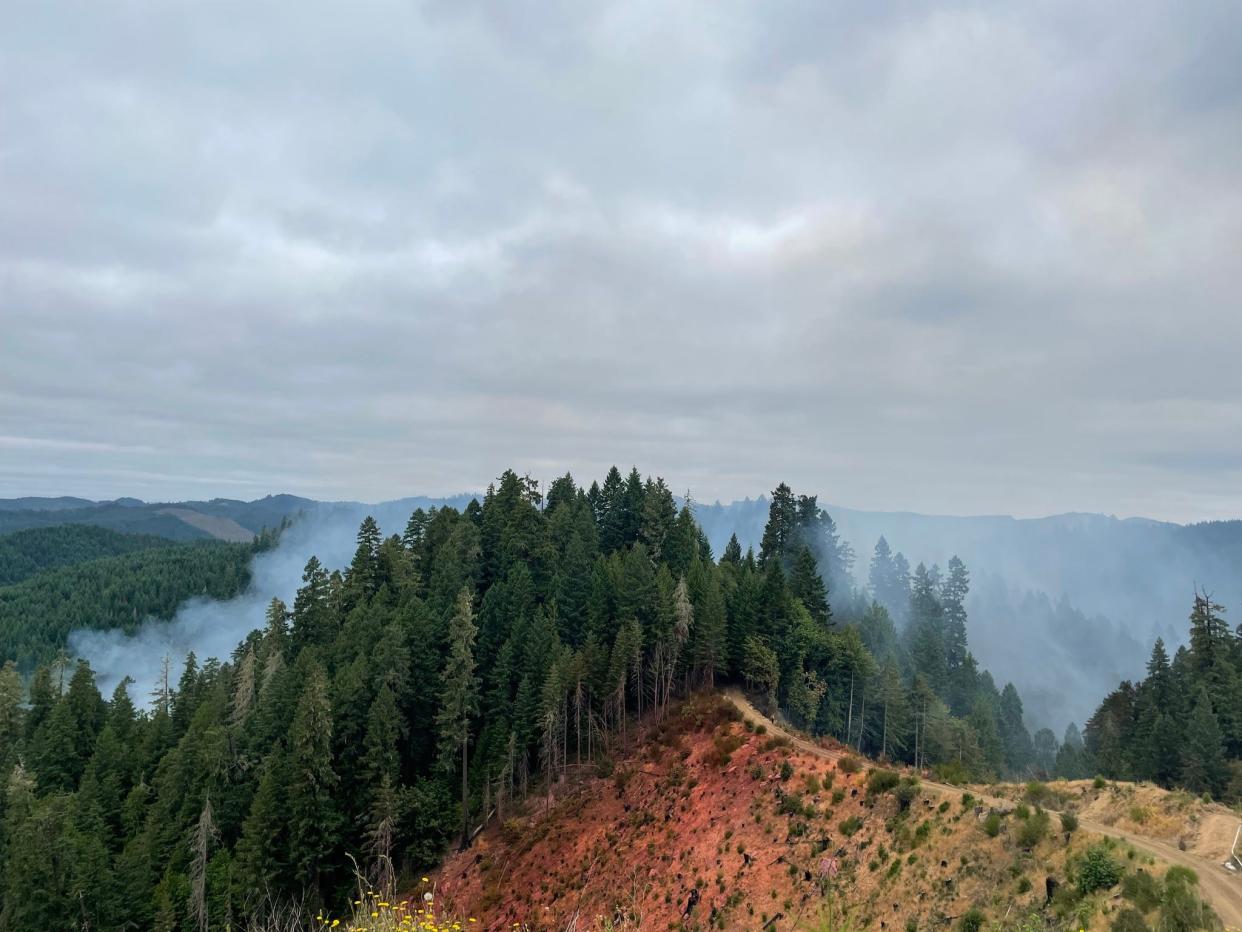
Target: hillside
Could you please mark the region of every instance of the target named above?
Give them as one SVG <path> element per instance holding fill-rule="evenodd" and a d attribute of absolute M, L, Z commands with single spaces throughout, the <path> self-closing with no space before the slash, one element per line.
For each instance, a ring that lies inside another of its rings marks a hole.
<path fill-rule="evenodd" d="M 1166 866 L 1135 845 L 1101 838 L 1084 828 L 1066 832 L 1059 819 L 1028 804 L 981 797 L 871 765 L 836 749 L 810 744 L 740 715 L 735 705 L 718 696 L 703 696 L 676 708 L 633 738 L 615 763 L 554 784 L 548 797 L 536 788 L 526 811 L 495 820 L 470 849 L 453 856 L 435 877 L 441 905 L 451 915 L 476 917 L 482 927 L 696 929 L 942 928 L 952 922 L 963 928 L 1106 927 L 1128 908 L 1154 924 L 1162 913 L 1194 905 L 1198 883 L 1175 871 L 1165 883 Z M 1094 882 L 1090 871 L 1101 864 L 1118 875 Z"/>
<path fill-rule="evenodd" d="M 211 599 L 229 599 L 241 592 L 251 579 L 250 563 L 255 551 L 253 545 L 205 541 L 159 546 L 55 568 L 0 588 L 0 660 L 13 660 L 24 671 L 53 658 L 74 629 L 133 631 L 150 616 L 168 621 L 186 600 L 196 596 Z"/>
<path fill-rule="evenodd" d="M 171 542 L 165 537 L 126 534 L 95 526 L 67 524 L 43 528 L 33 528 L 0 536 L 0 586 L 11 585 L 43 572 L 96 559 L 170 546 Z"/>

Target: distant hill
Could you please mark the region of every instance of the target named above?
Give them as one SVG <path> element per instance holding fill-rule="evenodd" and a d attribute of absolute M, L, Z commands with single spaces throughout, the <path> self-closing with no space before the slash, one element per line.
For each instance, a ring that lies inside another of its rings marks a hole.
<path fill-rule="evenodd" d="M 148 535 L 125 534 L 102 527 L 70 524 L 43 528 L 32 528 L 0 536 L 0 586 L 10 585 L 47 571 L 105 557 L 112 557 L 144 550 L 172 546 L 173 542 L 166 538 Z"/>
<path fill-rule="evenodd" d="M 204 501 L 149 503 L 130 498 L 98 503 L 76 498 L 32 498 L 0 499 L 0 535 L 22 530 L 69 524 L 97 526 L 124 533 L 152 535 L 178 541 L 213 539 L 243 543 L 264 529 L 277 527 L 285 519 L 293 519 L 300 515 L 360 519 L 370 513 L 391 533 L 399 533 L 415 508 L 444 507 L 464 508 L 477 495 L 465 493 L 444 498 L 412 497 L 373 504 L 348 501 L 322 502 L 287 494 L 271 495 L 251 502 L 220 498 Z"/>
<path fill-rule="evenodd" d="M 0 499 L 0 511 L 59 511 L 90 507 L 98 504 L 86 499 L 65 496 L 52 498 L 44 497 L 28 497 L 9 499 Z"/>
<path fill-rule="evenodd" d="M 120 499 L 109 502 L 89 502 L 79 499 L 18 499 L 0 500 L 0 535 L 26 529 L 67 524 L 90 525 L 130 534 L 146 534 L 179 541 L 210 539 L 244 542 L 264 528 L 278 526 L 284 518 L 291 518 L 303 510 L 320 508 L 319 502 L 288 495 L 276 495 L 249 502 L 224 499 L 170 503 L 148 503 L 133 499 Z"/>

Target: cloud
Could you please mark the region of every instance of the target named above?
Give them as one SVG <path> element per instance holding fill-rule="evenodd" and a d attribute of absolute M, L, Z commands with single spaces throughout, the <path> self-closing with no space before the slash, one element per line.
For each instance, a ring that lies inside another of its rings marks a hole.
<path fill-rule="evenodd" d="M 1242 14 L 1227 5 L 1052 4 L 1024 10 L 967 3 L 879 3 L 847 9 L 806 2 L 593 5 L 306 1 L 298 4 L 27 5 L 0 39 L 0 435 L 8 437 L 0 482 L 9 492 L 171 498 L 280 491 L 366 500 L 482 487 L 504 467 L 597 475 L 611 462 L 636 462 L 705 500 L 755 494 L 782 479 L 859 507 L 1030 514 L 1077 509 L 1186 519 L 1239 513 L 1237 399 L 1242 182 L 1242 64 L 1226 52 L 1242 41 Z"/>

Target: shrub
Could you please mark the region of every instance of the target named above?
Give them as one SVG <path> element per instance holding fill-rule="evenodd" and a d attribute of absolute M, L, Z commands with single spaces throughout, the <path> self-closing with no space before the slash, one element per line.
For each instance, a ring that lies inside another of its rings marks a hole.
<path fill-rule="evenodd" d="M 1170 867 L 1166 873 L 1164 878 L 1166 886 L 1194 886 L 1198 884 L 1199 880 L 1197 873 L 1193 869 L 1178 865 Z"/>
<path fill-rule="evenodd" d="M 782 762 L 779 773 L 781 781 L 788 781 L 793 775 L 794 769 L 791 763 L 787 760 Z"/>
<path fill-rule="evenodd" d="M 1014 814 L 1018 819 L 1024 820 L 1030 817 L 1030 809 L 1024 804 L 1020 804 L 1015 807 Z"/>
<path fill-rule="evenodd" d="M 913 801 L 917 798 L 919 791 L 919 786 L 917 778 L 903 778 L 900 784 L 896 789 L 894 794 L 899 804 L 900 809 L 904 811 L 908 809 Z M 948 804 L 947 802 L 942 805 L 947 808 Z"/>
<path fill-rule="evenodd" d="M 887 792 L 897 787 L 900 782 L 900 777 L 895 771 L 883 769 L 874 769 L 869 772 L 866 782 L 867 796 L 875 796 Z"/>
<path fill-rule="evenodd" d="M 844 836 L 850 837 L 863 827 L 863 820 L 857 816 L 852 816 L 839 823 L 839 829 Z"/>
<path fill-rule="evenodd" d="M 851 755 L 844 755 L 837 763 L 837 769 L 845 773 L 850 774 L 859 772 L 862 768 L 862 763 L 858 758 Z"/>
<path fill-rule="evenodd" d="M 1061 829 L 1067 833 L 1071 833 L 1077 830 L 1079 823 L 1076 814 L 1069 812 L 1063 812 L 1060 816 Z"/>
<path fill-rule="evenodd" d="M 1138 824 L 1143 824 L 1147 821 L 1148 815 L 1148 811 L 1145 807 L 1136 805 L 1129 808 L 1129 818 L 1134 822 Z"/>
<path fill-rule="evenodd" d="M 986 918 L 984 914 L 977 908 L 972 907 L 959 919 L 958 928 L 964 932 L 979 932 L 983 929 Z"/>
<path fill-rule="evenodd" d="M 975 797 L 970 793 L 964 793 L 961 798 L 961 805 L 963 810 L 971 808 L 975 802 Z"/>
<path fill-rule="evenodd" d="M 1113 920 L 1110 926 L 1111 932 L 1150 932 L 1150 928 L 1146 922 L 1142 913 L 1131 907 L 1127 907 L 1119 912 Z"/>
<path fill-rule="evenodd" d="M 792 816 L 801 816 L 803 813 L 803 805 L 801 797 L 795 793 L 786 794 L 782 793 L 779 800 L 778 807 L 778 812 L 783 815 Z"/>
<path fill-rule="evenodd" d="M 820 780 L 815 774 L 807 774 L 804 778 L 805 791 L 809 794 L 813 795 L 818 793 L 821 788 Z"/>
<path fill-rule="evenodd" d="M 1176 882 L 1169 882 L 1166 874 L 1166 888 L 1158 925 L 1161 932 L 1189 932 L 1193 930 L 1219 928 L 1218 922 L 1212 909 L 1202 902 L 1192 887 L 1197 878 L 1192 872 L 1184 869 L 1187 875 L 1178 875 Z"/>
<path fill-rule="evenodd" d="M 1019 881 L 1017 889 L 1018 894 L 1020 895 L 1028 893 L 1032 888 L 1032 882 L 1027 876 L 1022 876 Z"/>
<path fill-rule="evenodd" d="M 988 836 L 995 838 L 999 833 L 1001 825 L 1001 818 L 998 812 L 992 811 L 986 817 L 983 824 L 983 829 Z"/>
<path fill-rule="evenodd" d="M 1127 876 L 1123 879 L 1121 888 L 1122 896 L 1134 903 L 1139 910 L 1144 913 L 1152 911 L 1159 905 L 1162 897 L 1161 885 L 1157 878 L 1146 872 L 1138 872 Z"/>
<path fill-rule="evenodd" d="M 1048 835 L 1050 819 L 1046 812 L 1039 810 L 1023 820 L 1019 826 L 1015 836 L 1016 844 L 1025 849 L 1032 849 Z"/>
<path fill-rule="evenodd" d="M 1093 781 L 1093 786 L 1096 790 L 1100 790 L 1105 788 L 1106 784 L 1106 780 L 1101 776 L 1096 776 Z"/>
<path fill-rule="evenodd" d="M 1050 794 L 1049 789 L 1045 783 L 1034 779 L 1026 784 L 1025 793 L 1025 798 L 1031 803 L 1037 805 L 1044 804 Z"/>
<path fill-rule="evenodd" d="M 938 764 L 932 769 L 940 782 L 952 785 L 959 785 L 969 782 L 970 775 L 964 766 L 955 761 Z"/>
<path fill-rule="evenodd" d="M 837 789 L 833 791 L 832 798 L 832 804 L 836 805 L 842 802 L 845 797 L 845 791 L 842 789 Z"/>
<path fill-rule="evenodd" d="M 1077 887 L 1081 893 L 1086 894 L 1115 886 L 1122 879 L 1122 868 L 1113 856 L 1108 846 L 1102 842 L 1087 848 L 1077 867 Z"/>

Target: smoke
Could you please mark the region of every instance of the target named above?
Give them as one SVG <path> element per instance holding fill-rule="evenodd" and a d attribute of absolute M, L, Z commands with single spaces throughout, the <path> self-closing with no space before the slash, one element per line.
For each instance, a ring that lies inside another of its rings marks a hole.
<path fill-rule="evenodd" d="M 266 608 L 274 596 L 291 606 L 306 563 L 313 554 L 330 570 L 347 566 L 355 550 L 358 525 L 368 513 L 375 517 L 385 535 L 400 533 L 414 508 L 444 505 L 463 506 L 471 496 L 461 496 L 451 500 L 407 499 L 370 506 L 354 503 L 322 503 L 301 514 L 285 532 L 276 548 L 256 555 L 251 564 L 252 581 L 243 593 L 226 602 L 197 597 L 184 603 L 171 621 L 149 619 L 134 633 L 80 629 L 69 634 L 69 652 L 91 663 L 99 687 L 107 696 L 126 675 L 135 681 L 129 693 L 142 703 L 156 686 L 164 657 L 170 657 L 175 677 L 191 650 L 201 663 L 211 657 L 226 660 L 250 631 L 263 626 Z"/>
<path fill-rule="evenodd" d="M 881 534 L 912 563 L 945 564 L 955 553 L 967 563 L 973 581 L 967 603 L 971 650 L 1000 685 L 1012 681 L 1022 695 L 1029 728 L 1051 727 L 1059 734 L 1070 720 L 1081 723 L 1122 679 L 1140 678 L 1154 638 L 1163 637 L 1171 651 L 1186 641 L 1186 620 L 1195 586 L 1205 587 L 1229 607 L 1242 601 L 1236 568 L 1242 561 L 1242 522 L 1184 526 L 1141 520 L 1120 520 L 1100 515 L 1064 515 L 1024 521 L 1006 517 L 948 517 L 868 512 L 828 506 L 842 536 L 856 551 L 855 577 L 863 586 L 872 549 Z M 77 630 L 69 637 L 70 650 L 91 662 L 102 690 L 109 691 L 126 675 L 135 679 L 134 697 L 148 696 L 166 655 L 179 667 L 192 649 L 199 658 L 227 658 L 249 631 L 262 626 L 265 609 L 274 595 L 291 604 L 307 559 L 314 554 L 330 569 L 345 567 L 353 555 L 357 526 L 365 515 L 372 514 L 386 534 L 399 533 L 414 508 L 448 505 L 463 509 L 472 495 L 448 499 L 413 498 L 378 504 L 322 503 L 306 511 L 283 536 L 278 547 L 253 559 L 251 584 L 241 596 L 223 603 L 199 598 L 186 603 L 171 622 L 149 620 L 132 637 L 116 631 Z M 725 504 L 695 505 L 695 513 L 718 556 L 735 531 L 744 548 L 759 543 L 769 504 L 762 498 Z"/>
<path fill-rule="evenodd" d="M 1040 519 L 1016 519 L 1004 516 L 954 517 L 858 511 L 826 504 L 842 537 L 856 550 L 855 582 L 865 586 L 872 550 L 881 535 L 913 565 L 938 563 L 943 569 L 954 554 L 963 559 L 971 572 L 971 591 L 967 601 L 969 646 L 982 667 L 990 671 L 999 686 L 1012 681 L 1022 697 L 1028 728 L 1050 727 L 1059 735 L 1069 721 L 1082 723 L 1121 680 L 1142 677 L 1154 638 L 1163 637 L 1171 652 L 1187 640 L 1187 618 L 1196 585 L 1207 590 L 1228 607 L 1242 602 L 1238 565 L 1242 563 L 1242 522 L 1184 526 L 1141 519 L 1120 520 L 1103 515 L 1069 514 Z M 761 499 L 696 507 L 696 513 L 717 554 L 734 531 L 744 547 L 758 544 L 767 515 L 768 501 Z"/>

